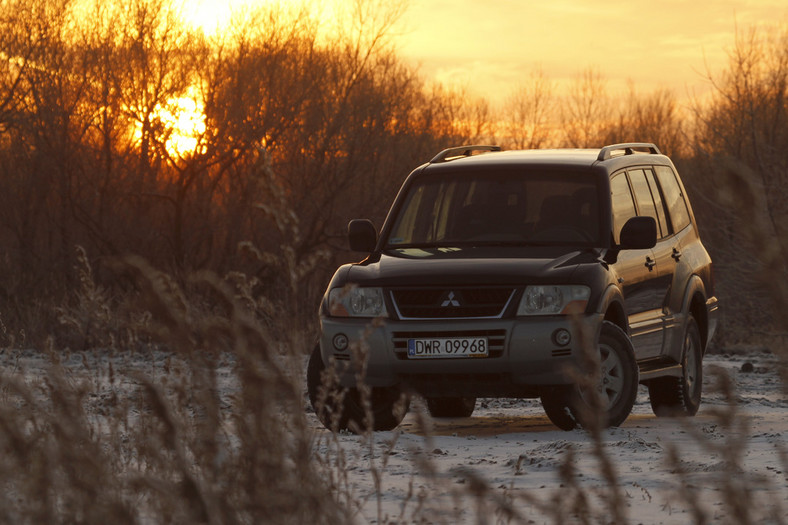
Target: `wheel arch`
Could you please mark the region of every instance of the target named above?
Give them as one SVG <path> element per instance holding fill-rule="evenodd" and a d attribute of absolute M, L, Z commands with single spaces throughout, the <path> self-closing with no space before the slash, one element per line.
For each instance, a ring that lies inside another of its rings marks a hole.
<path fill-rule="evenodd" d="M 611 285 L 605 291 L 600 302 L 598 312 L 604 314 L 603 320 L 611 322 L 619 327 L 628 335 L 630 334 L 627 315 L 624 306 L 623 297 L 620 290 L 616 287 Z"/>
<path fill-rule="evenodd" d="M 705 354 L 707 347 L 709 331 L 709 326 L 708 313 L 706 307 L 706 294 L 705 287 L 701 278 L 694 274 L 689 281 L 685 295 L 682 312 L 688 316 L 692 315 L 697 322 L 700 334 L 703 354 Z"/>

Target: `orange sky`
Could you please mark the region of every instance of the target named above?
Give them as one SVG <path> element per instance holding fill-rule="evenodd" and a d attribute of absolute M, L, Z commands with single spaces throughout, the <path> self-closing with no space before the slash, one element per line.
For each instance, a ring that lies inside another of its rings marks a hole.
<path fill-rule="evenodd" d="M 422 63 L 422 73 L 445 83 L 459 84 L 493 101 L 504 98 L 536 68 L 541 68 L 548 78 L 560 84 L 590 67 L 596 68 L 608 82 L 609 90 L 624 89 L 629 78 L 641 93 L 660 87 L 669 87 L 680 99 L 709 89 L 704 77 L 707 68 L 717 75 L 726 64 L 726 51 L 734 45 L 737 24 L 741 31 L 759 25 L 788 22 L 788 2 L 784 0 L 663 0 L 659 2 L 640 0 L 615 1 L 549 0 L 536 1 L 520 0 L 411 0 L 410 7 L 402 21 L 399 48 L 402 56 Z"/>
<path fill-rule="evenodd" d="M 631 79 L 639 93 L 649 92 L 659 87 L 668 87 L 681 99 L 702 94 L 710 88 L 705 78 L 707 70 L 718 76 L 726 64 L 726 52 L 734 45 L 736 28 L 746 32 L 749 28 L 777 23 L 788 25 L 788 2 L 784 0 L 626 0 L 404 0 L 410 6 L 395 28 L 395 42 L 401 57 L 421 65 L 421 71 L 425 78 L 464 88 L 495 103 L 507 97 L 538 68 L 560 87 L 586 69 L 594 68 L 600 72 L 611 92 L 624 89 Z M 186 11 L 215 24 L 227 19 L 230 6 L 279 3 L 287 6 L 309 4 L 317 15 L 329 18 L 336 5 L 350 6 L 355 0 L 185 0 Z"/>

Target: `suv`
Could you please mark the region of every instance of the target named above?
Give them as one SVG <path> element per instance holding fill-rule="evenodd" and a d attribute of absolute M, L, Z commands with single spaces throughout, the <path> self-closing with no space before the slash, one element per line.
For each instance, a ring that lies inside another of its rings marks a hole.
<path fill-rule="evenodd" d="M 563 430 L 590 423 L 587 414 L 602 415 L 596 422 L 615 427 L 629 417 L 640 383 L 647 386 L 655 415 L 695 415 L 701 401 L 702 359 L 716 326 L 718 303 L 714 293 L 711 260 L 700 239 L 694 216 L 674 164 L 651 143 L 615 144 L 598 150 L 553 150 L 503 151 L 497 146 L 466 146 L 445 150 L 407 176 L 378 236 L 370 220 L 352 220 L 348 227 L 350 248 L 370 255 L 360 263 L 341 265 L 331 280 L 320 307 L 321 334 L 307 367 L 308 394 L 321 422 L 330 429 L 394 429 L 407 412 L 410 393 L 423 395 L 432 417 L 469 417 L 478 397 L 540 398 L 549 420 Z"/>

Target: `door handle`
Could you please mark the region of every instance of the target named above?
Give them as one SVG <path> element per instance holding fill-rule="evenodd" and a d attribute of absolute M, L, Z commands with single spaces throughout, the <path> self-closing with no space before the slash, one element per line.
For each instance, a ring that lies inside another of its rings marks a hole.
<path fill-rule="evenodd" d="M 647 256 L 646 259 L 645 265 L 648 269 L 650 273 L 653 269 L 656 265 L 656 261 L 651 258 L 652 257 Z"/>
<path fill-rule="evenodd" d="M 678 263 L 682 255 L 681 251 L 674 247 L 672 250 L 672 254 L 671 257 Z"/>

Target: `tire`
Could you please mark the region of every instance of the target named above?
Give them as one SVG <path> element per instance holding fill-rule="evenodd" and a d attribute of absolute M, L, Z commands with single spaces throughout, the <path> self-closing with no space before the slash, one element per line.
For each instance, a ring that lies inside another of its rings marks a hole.
<path fill-rule="evenodd" d="M 588 428 L 598 423 L 604 427 L 617 426 L 624 422 L 629 415 L 636 399 L 639 379 L 639 371 L 630 339 L 619 326 L 604 320 L 601 330 L 598 345 L 602 369 L 599 386 L 592 392 L 584 392 L 576 385 L 558 385 L 544 388 L 540 393 L 541 402 L 548 417 L 556 426 L 563 430 L 571 430 L 580 426 Z M 601 395 L 600 403 L 605 404 L 602 414 L 597 414 L 588 401 L 590 395 Z"/>
<path fill-rule="evenodd" d="M 579 422 L 570 406 L 576 393 L 573 385 L 559 385 L 557 386 L 546 387 L 540 391 L 540 399 L 544 410 L 551 422 L 561 430 L 569 431 L 579 426 Z"/>
<path fill-rule="evenodd" d="M 310 402 L 320 422 L 328 429 L 334 431 L 347 430 L 356 433 L 361 433 L 370 428 L 374 431 L 383 431 L 395 429 L 401 422 L 409 408 L 409 401 L 399 388 L 371 388 L 370 400 L 372 420 L 371 425 L 367 423 L 362 396 L 357 388 L 343 388 L 337 384 L 324 384 L 324 372 L 325 368 L 320 351 L 319 345 L 316 345 L 310 357 L 307 369 L 307 389 Z"/>
<path fill-rule="evenodd" d="M 703 370 L 702 369 L 702 349 L 699 329 L 694 317 L 689 316 L 684 333 L 681 364 L 682 368 L 682 377 L 662 377 L 650 381 L 648 386 L 651 405 L 656 417 L 690 417 L 696 415 L 701 403 Z"/>
<path fill-rule="evenodd" d="M 476 397 L 445 397 L 443 398 L 426 398 L 426 402 L 430 415 L 435 418 L 449 418 L 470 417 L 475 409 Z"/>

